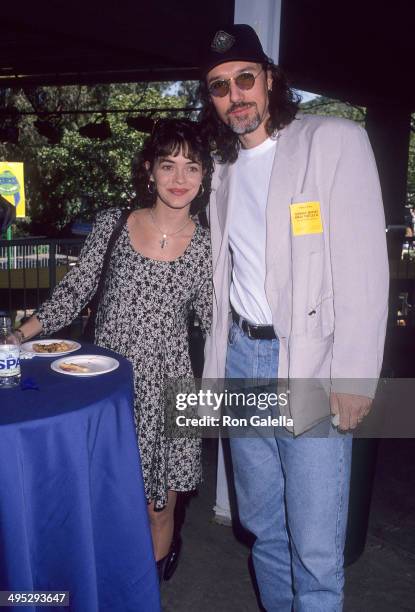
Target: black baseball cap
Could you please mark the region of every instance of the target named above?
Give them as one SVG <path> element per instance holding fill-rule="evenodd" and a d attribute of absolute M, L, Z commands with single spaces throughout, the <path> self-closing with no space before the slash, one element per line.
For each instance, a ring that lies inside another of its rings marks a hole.
<path fill-rule="evenodd" d="M 211 36 L 202 53 L 202 63 L 201 67 L 202 75 L 205 76 L 211 69 L 220 64 L 231 61 L 246 61 L 258 63 L 262 63 L 269 59 L 264 52 L 260 41 L 255 31 L 251 26 L 244 24 L 234 24 L 217 29 Z"/>

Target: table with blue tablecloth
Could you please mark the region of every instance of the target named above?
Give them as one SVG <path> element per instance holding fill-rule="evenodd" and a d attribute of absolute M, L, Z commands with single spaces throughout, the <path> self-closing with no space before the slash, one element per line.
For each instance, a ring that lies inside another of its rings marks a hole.
<path fill-rule="evenodd" d="M 8 390 L 0 389 L 0 590 L 51 591 L 70 591 L 70 610 L 77 612 L 151 612 L 160 610 L 158 581 L 153 553 L 132 411 L 133 391 L 131 363 L 111 351 L 85 344 L 79 352 L 72 354 L 92 353 L 114 357 L 121 363 L 115 371 L 93 377 L 69 376 L 55 372 L 49 367 L 54 358 L 40 357 L 22 361 L 22 387 Z"/>

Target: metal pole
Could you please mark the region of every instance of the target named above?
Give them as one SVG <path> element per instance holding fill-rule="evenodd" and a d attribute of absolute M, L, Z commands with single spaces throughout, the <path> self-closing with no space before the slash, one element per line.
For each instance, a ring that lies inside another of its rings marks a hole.
<path fill-rule="evenodd" d="M 51 294 L 56 285 L 56 257 L 57 245 L 56 240 L 52 240 L 49 244 L 49 282 L 50 294 Z"/>
<path fill-rule="evenodd" d="M 7 269 L 10 270 L 11 268 L 11 251 L 12 247 L 8 247 L 7 250 Z M 11 241 L 13 237 L 12 234 L 12 230 L 11 226 L 9 226 L 6 231 L 6 240 Z"/>
<path fill-rule="evenodd" d="M 11 314 L 12 306 L 12 290 L 11 267 L 11 247 L 6 248 L 7 258 L 7 270 L 9 290 L 8 301 L 8 305 L 9 311 Z M 6 240 L 11 241 L 12 239 L 12 229 L 10 225 L 6 231 Z"/>

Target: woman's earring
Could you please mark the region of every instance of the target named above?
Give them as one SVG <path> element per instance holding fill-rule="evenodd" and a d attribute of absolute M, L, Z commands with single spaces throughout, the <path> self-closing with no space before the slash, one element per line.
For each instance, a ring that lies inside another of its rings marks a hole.
<path fill-rule="evenodd" d="M 153 195 L 156 191 L 156 189 L 155 182 L 150 180 L 149 181 L 147 185 L 147 189 L 149 193 Z"/>
<path fill-rule="evenodd" d="M 200 187 L 201 189 L 196 197 L 198 198 L 203 196 L 205 189 L 204 191 L 204 186 L 202 182 Z"/>

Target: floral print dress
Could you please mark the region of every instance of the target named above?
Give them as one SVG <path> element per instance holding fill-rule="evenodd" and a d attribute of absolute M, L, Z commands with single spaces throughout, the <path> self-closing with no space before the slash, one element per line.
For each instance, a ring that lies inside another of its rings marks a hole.
<path fill-rule="evenodd" d="M 133 365 L 135 393 L 134 414 L 141 457 L 147 502 L 154 501 L 155 509 L 161 509 L 167 504 L 167 490 L 182 491 L 194 490 L 201 478 L 201 445 L 199 439 L 192 437 L 169 438 L 165 434 L 163 400 L 165 378 L 192 378 L 188 338 L 188 318 L 192 305 L 205 333 L 210 329 L 212 296 L 210 239 L 208 230 L 197 224 L 193 236 L 185 252 L 173 261 L 165 262 L 148 258 L 135 251 L 130 241 L 128 230 L 125 224 L 113 249 L 106 277 L 105 287 L 97 313 L 95 337 L 96 344 L 114 350 L 129 359 Z M 117 209 L 110 209 L 99 214 L 91 233 L 87 238 L 76 266 L 69 271 L 53 292 L 52 297 L 41 306 L 37 314 L 45 334 L 54 333 L 71 322 L 91 299 L 96 290 L 108 241 L 121 211 Z"/>

